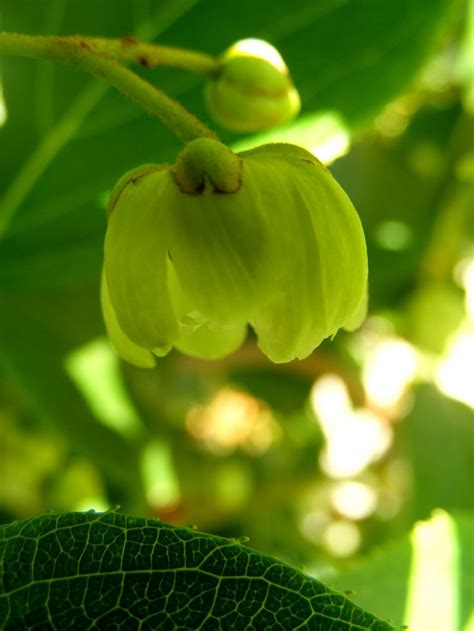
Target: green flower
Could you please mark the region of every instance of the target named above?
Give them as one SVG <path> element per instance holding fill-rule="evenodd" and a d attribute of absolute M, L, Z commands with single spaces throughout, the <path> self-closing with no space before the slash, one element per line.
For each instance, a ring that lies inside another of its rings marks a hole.
<path fill-rule="evenodd" d="M 367 275 L 366 247 L 360 220 L 350 200 L 325 167 L 313 155 L 296 146 L 285 144 L 265 145 L 237 156 L 221 144 L 208 138 L 189 142 L 174 165 L 145 165 L 126 174 L 117 184 L 110 201 L 102 294 L 103 311 L 109 335 L 119 354 L 130 362 L 143 367 L 154 365 L 154 355 L 165 355 L 173 346 L 192 356 L 213 359 L 229 355 L 237 349 L 245 338 L 247 323 L 254 328 L 260 348 L 274 363 L 304 358 L 327 337 L 332 336 L 342 327 L 353 328 L 363 317 Z"/>
<path fill-rule="evenodd" d="M 290 120 L 297 115 L 300 109 L 300 98 L 293 84 L 286 66 L 278 51 L 269 44 L 260 40 L 242 40 L 227 50 L 221 57 L 221 67 L 216 76 L 209 80 L 205 92 L 207 106 L 214 119 L 224 128 L 237 132 L 253 132 L 265 129 Z"/>

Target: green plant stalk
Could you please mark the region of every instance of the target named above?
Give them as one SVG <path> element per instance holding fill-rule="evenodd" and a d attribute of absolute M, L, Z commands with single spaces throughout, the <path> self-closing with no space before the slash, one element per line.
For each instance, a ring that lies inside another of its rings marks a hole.
<path fill-rule="evenodd" d="M 219 70 L 221 63 L 216 57 L 197 51 L 159 45 L 144 43 L 134 36 L 128 36 L 117 39 L 98 38 L 78 36 L 68 36 L 59 38 L 66 43 L 70 42 L 82 46 L 86 46 L 94 52 L 117 60 L 135 63 L 147 68 L 154 68 L 158 66 L 168 66 L 178 68 L 199 74 L 209 76 L 215 75 Z"/>
<path fill-rule="evenodd" d="M 82 38 L 78 37 L 69 38 L 34 36 L 12 33 L 0 33 L 0 54 L 14 55 L 48 60 L 74 66 L 106 81 L 158 119 L 178 137 L 185 142 L 201 137 L 216 138 L 213 132 L 180 104 L 121 64 L 97 51 Z"/>

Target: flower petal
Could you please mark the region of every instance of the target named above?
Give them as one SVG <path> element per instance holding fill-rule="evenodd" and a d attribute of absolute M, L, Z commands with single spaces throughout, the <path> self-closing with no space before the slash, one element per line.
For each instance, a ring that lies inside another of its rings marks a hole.
<path fill-rule="evenodd" d="M 114 308 L 119 326 L 133 342 L 149 350 L 158 349 L 173 344 L 178 335 L 178 324 L 168 287 L 167 276 L 166 216 L 169 204 L 167 199 L 175 186 L 168 171 L 161 170 L 132 181 L 122 189 L 110 217 L 105 244 L 105 269 L 111 302 Z"/>
<path fill-rule="evenodd" d="M 202 313 L 205 319 L 221 326 L 234 326 L 248 320 L 255 310 L 262 288 L 261 270 L 265 255 L 265 234 L 258 211 L 241 189 L 235 193 L 219 194 L 207 187 L 202 193 L 193 195 L 180 193 L 174 200 L 174 206 L 171 210 L 169 252 L 183 293 L 196 310 Z"/>
<path fill-rule="evenodd" d="M 302 158 L 297 147 L 282 152 L 283 159 L 279 159 L 278 150 L 280 144 L 268 151 L 263 150 L 242 154 L 255 182 L 260 184 L 262 203 L 272 217 L 272 232 L 268 240 L 274 245 L 268 256 L 273 272 L 273 282 L 268 283 L 268 300 L 251 322 L 257 334 L 262 351 L 273 361 L 282 362 L 305 357 L 327 337 L 334 334 L 353 314 L 357 308 L 366 283 L 367 267 L 364 237 L 358 216 L 349 200 L 327 169 L 303 150 Z"/>
<path fill-rule="evenodd" d="M 199 326 L 195 329 L 182 327 L 181 336 L 175 345 L 178 350 L 191 356 L 203 359 L 215 360 L 228 356 L 237 350 L 242 344 L 246 336 L 246 325 L 224 328 L 214 328 L 207 323 Z"/>
<path fill-rule="evenodd" d="M 117 352 L 123 359 L 136 366 L 143 368 L 151 368 L 155 366 L 155 361 L 152 354 L 146 350 L 132 342 L 121 329 L 117 321 L 116 315 L 110 300 L 105 274 L 102 272 L 101 287 L 101 300 L 102 308 L 106 329 L 110 340 Z"/>
<path fill-rule="evenodd" d="M 203 359 L 219 359 L 233 353 L 244 341 L 246 334 L 246 323 L 235 326 L 221 327 L 210 324 L 194 306 L 187 295 L 183 292 L 173 264 L 170 259 L 168 261 L 168 275 L 169 285 L 173 300 L 180 322 L 180 337 L 175 344 L 177 349 L 191 356 Z"/>
<path fill-rule="evenodd" d="M 341 327 L 352 319 L 362 300 L 367 287 L 367 277 L 368 269 L 365 239 L 360 219 L 349 198 L 327 169 L 321 165 L 305 163 L 295 174 L 294 182 L 309 211 L 322 263 L 321 268 L 324 298 L 327 306 L 327 320 L 328 335 L 332 335 Z"/>
<path fill-rule="evenodd" d="M 357 308 L 354 312 L 352 316 L 345 321 L 343 325 L 345 331 L 352 332 L 358 329 L 362 324 L 365 320 L 367 316 L 369 299 L 368 290 L 368 284 L 362 296 L 359 304 Z"/>
<path fill-rule="evenodd" d="M 250 321 L 257 334 L 260 348 L 272 361 L 283 362 L 307 355 L 324 339 L 326 330 L 325 304 L 323 299 L 320 257 L 310 217 L 305 204 L 300 203 L 292 181 L 288 176 L 288 164 L 281 160 L 263 159 L 259 155 L 258 159 L 248 159 L 248 167 L 253 177 L 245 184 L 250 188 L 250 192 L 267 215 L 267 237 L 268 243 L 266 284 L 258 312 Z"/>

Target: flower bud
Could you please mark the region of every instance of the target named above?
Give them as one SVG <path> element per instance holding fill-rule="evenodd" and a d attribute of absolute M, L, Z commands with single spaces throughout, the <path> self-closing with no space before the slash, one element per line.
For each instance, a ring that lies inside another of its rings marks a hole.
<path fill-rule="evenodd" d="M 223 54 L 220 69 L 215 77 L 210 80 L 206 88 L 206 99 L 209 110 L 217 122 L 225 128 L 237 132 L 256 132 L 285 122 L 298 114 L 300 107 L 299 95 L 293 85 L 286 66 L 278 51 L 269 44 L 260 40 L 244 40 L 234 45 Z"/>
<path fill-rule="evenodd" d="M 275 363 L 305 357 L 327 337 L 334 335 L 340 327 L 351 328 L 359 317 L 364 300 L 367 278 L 367 262 L 365 242 L 360 220 L 348 197 L 323 165 L 313 155 L 296 146 L 285 144 L 265 145 L 237 156 L 215 140 L 199 139 L 187 144 L 175 165 L 145 165 L 122 177 L 112 195 L 106 239 L 102 303 L 109 336 L 122 357 L 140 366 L 151 366 L 154 355 L 165 355 L 173 346 L 192 356 L 213 359 L 232 354 L 244 340 L 248 323 L 255 330 L 260 348 Z"/>

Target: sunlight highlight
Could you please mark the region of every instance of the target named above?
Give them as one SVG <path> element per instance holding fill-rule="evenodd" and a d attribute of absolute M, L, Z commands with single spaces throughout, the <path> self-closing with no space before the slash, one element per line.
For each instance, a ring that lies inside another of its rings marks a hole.
<path fill-rule="evenodd" d="M 398 99 L 389 103 L 377 117 L 375 120 L 375 126 L 378 132 L 383 136 L 389 139 L 398 137 L 406 130 L 409 124 L 411 117 L 419 106 L 417 98 L 411 95 L 406 95 Z"/>
<path fill-rule="evenodd" d="M 311 404 L 314 412 L 318 419 L 326 439 L 326 445 L 321 454 L 320 459 L 320 466 L 328 476 L 335 478 L 352 477 L 362 472 L 370 464 L 380 459 L 386 452 L 392 443 L 393 433 L 391 426 L 383 419 L 367 408 L 354 409 L 344 382 L 338 375 L 326 375 L 315 382 L 311 391 Z"/>
<path fill-rule="evenodd" d="M 83 512 L 92 510 L 96 512 L 105 512 L 110 509 L 110 504 L 104 498 L 98 497 L 91 497 L 82 500 L 74 505 L 71 509 L 73 511 Z"/>
<path fill-rule="evenodd" d="M 460 260 L 455 267 L 453 273 L 456 283 L 465 290 L 465 304 L 466 314 L 465 318 L 456 331 L 448 340 L 445 351 L 435 370 L 435 384 L 442 393 L 451 398 L 461 402 L 470 407 L 474 408 L 474 384 L 473 380 L 474 370 L 474 256 L 469 256 Z"/>
<path fill-rule="evenodd" d="M 4 126 L 6 122 L 8 117 L 5 99 L 4 98 L 3 89 L 3 85 L 1 73 L 1 68 L 0 71 L 0 127 Z"/>
<path fill-rule="evenodd" d="M 66 371 L 86 400 L 93 412 L 101 422 L 128 437 L 139 435 L 143 428 L 140 418 L 137 414 L 122 382 L 117 356 L 105 338 L 100 338 L 68 354 L 65 361 Z"/>
<path fill-rule="evenodd" d="M 387 220 L 380 223 L 376 228 L 374 234 L 374 239 L 377 244 L 384 249 L 392 251 L 402 251 L 408 249 L 412 242 L 413 238 L 413 232 L 410 226 L 401 221 L 395 220 Z"/>
<path fill-rule="evenodd" d="M 458 573 L 459 553 L 455 523 L 445 511 L 437 510 L 430 521 L 417 523 L 411 536 L 412 554 L 412 565 L 409 580 L 409 586 L 405 616 L 407 623 L 414 629 L 428 629 L 432 631 L 444 631 L 458 629 Z"/>
<path fill-rule="evenodd" d="M 227 53 L 229 57 L 242 56 L 244 55 L 261 59 L 267 61 L 273 66 L 282 72 L 287 73 L 288 69 L 282 57 L 276 48 L 269 43 L 263 40 L 254 38 L 246 38 L 248 39 L 239 40 L 228 49 Z"/>
<path fill-rule="evenodd" d="M 443 359 L 439 362 L 435 378 L 435 382 L 440 391 L 447 396 L 463 403 L 468 406 L 474 408 L 474 383 L 473 379 L 474 371 L 474 332 L 460 332 L 452 337 L 451 341 L 448 345 L 447 351 Z"/>
<path fill-rule="evenodd" d="M 173 507 L 177 505 L 180 499 L 180 491 L 178 481 L 173 463 L 171 448 L 169 444 L 156 440 L 146 446 L 142 455 L 141 464 L 141 469 L 147 500 L 151 508 L 160 509 Z"/>
<path fill-rule="evenodd" d="M 351 138 L 349 130 L 343 122 L 338 113 L 327 112 L 316 116 L 309 116 L 305 119 L 301 119 L 301 126 L 295 130 L 299 137 L 302 145 L 312 152 L 319 160 L 325 164 L 330 164 L 339 158 L 348 153 L 351 145 Z"/>
<path fill-rule="evenodd" d="M 349 151 L 351 142 L 350 131 L 336 112 L 324 112 L 313 115 L 308 115 L 300 117 L 293 122 L 283 126 L 258 134 L 237 142 L 231 148 L 237 152 L 247 150 L 266 143 L 277 142 L 285 142 L 298 145 L 310 151 L 324 164 L 329 164 Z"/>
<path fill-rule="evenodd" d="M 251 453 L 263 453 L 269 449 L 279 434 L 279 428 L 272 416 L 270 409 L 262 402 L 246 393 L 228 388 L 220 389 L 207 406 L 195 406 L 189 410 L 186 419 L 186 425 L 188 432 L 200 441 L 204 443 L 208 450 L 218 454 L 227 454 L 240 447 Z"/>
<path fill-rule="evenodd" d="M 358 526 L 350 521 L 343 520 L 339 520 L 333 522 L 328 526 L 323 534 L 322 540 L 324 545 L 333 556 L 340 557 L 346 557 L 354 554 L 360 546 L 361 542 L 361 534 Z"/>
<path fill-rule="evenodd" d="M 377 494 L 374 489 L 366 484 L 355 481 L 342 481 L 337 484 L 332 491 L 331 496 L 332 502 L 337 511 L 346 518 L 354 520 L 361 520 L 367 518 L 376 510 L 378 502 Z"/>
<path fill-rule="evenodd" d="M 368 401 L 370 405 L 389 414 L 397 415 L 400 402 L 417 374 L 419 360 L 416 348 L 401 338 L 389 337 L 382 337 L 373 347 L 369 353 L 362 371 L 362 379 Z"/>
<path fill-rule="evenodd" d="M 454 270 L 454 274 L 456 282 L 465 290 L 465 304 L 468 318 L 474 320 L 474 257 L 467 257 L 458 262 Z"/>
<path fill-rule="evenodd" d="M 330 518 L 327 512 L 323 510 L 317 510 L 309 513 L 304 516 L 299 525 L 300 530 L 303 536 L 309 541 L 316 545 L 320 545 L 324 533 L 331 522 Z"/>

